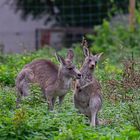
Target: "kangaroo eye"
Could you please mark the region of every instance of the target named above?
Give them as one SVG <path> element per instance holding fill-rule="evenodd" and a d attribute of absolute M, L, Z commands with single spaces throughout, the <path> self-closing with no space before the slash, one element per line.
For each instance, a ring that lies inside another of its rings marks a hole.
<path fill-rule="evenodd" d="M 89 59 L 89 63 L 90 62 L 93 60 Z"/>
<path fill-rule="evenodd" d="M 97 64 L 97 61 L 95 61 L 95 64 Z"/>
<path fill-rule="evenodd" d="M 74 68 L 68 68 L 68 70 L 72 70 Z"/>

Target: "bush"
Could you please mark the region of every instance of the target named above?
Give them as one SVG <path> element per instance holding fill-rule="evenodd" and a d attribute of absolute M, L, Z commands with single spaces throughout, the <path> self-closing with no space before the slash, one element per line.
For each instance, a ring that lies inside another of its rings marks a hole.
<path fill-rule="evenodd" d="M 139 107 L 140 109 L 139 103 L 135 101 L 135 103 L 130 103 L 129 105 L 129 109 L 127 113 L 129 114 L 128 117 L 129 115 L 128 119 L 132 124 L 134 127 L 140 131 L 140 112 Z"/>
<path fill-rule="evenodd" d="M 104 20 L 103 24 L 100 26 L 96 26 L 94 29 L 97 34 L 93 35 L 87 35 L 87 36 L 91 41 L 91 46 L 90 48 L 92 52 L 96 53 L 100 52 L 104 52 L 107 55 L 112 59 L 114 60 L 114 57 L 116 57 L 115 61 L 116 59 L 117 61 L 119 57 L 119 60 L 123 58 L 129 54 L 130 55 L 133 51 L 136 56 L 140 55 L 138 53 L 140 50 L 140 43 L 139 45 L 140 40 L 139 35 L 140 37 L 140 29 L 138 28 L 134 31 L 129 30 L 129 28 L 121 26 L 121 25 L 118 26 L 113 28 L 108 21 Z"/>

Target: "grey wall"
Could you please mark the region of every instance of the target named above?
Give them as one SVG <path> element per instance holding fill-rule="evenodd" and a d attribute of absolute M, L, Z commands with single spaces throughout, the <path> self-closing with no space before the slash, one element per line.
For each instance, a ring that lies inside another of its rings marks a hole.
<path fill-rule="evenodd" d="M 0 44 L 3 43 L 5 47 L 4 51 L 7 52 L 24 52 L 22 51 L 26 48 L 28 50 L 34 50 L 35 48 L 35 29 L 38 28 L 46 28 L 46 26 L 44 26 L 44 19 L 41 19 L 37 21 L 33 21 L 31 16 L 25 21 L 21 20 L 20 15 L 20 13 L 16 14 L 15 15 L 14 11 L 9 5 L 5 4 L 5 1 L 7 0 L 0 0 Z"/>

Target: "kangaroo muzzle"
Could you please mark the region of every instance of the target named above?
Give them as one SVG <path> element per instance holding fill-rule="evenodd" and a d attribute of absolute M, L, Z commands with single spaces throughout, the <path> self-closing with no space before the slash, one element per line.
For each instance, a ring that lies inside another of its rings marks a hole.
<path fill-rule="evenodd" d="M 77 79 L 80 79 L 81 77 L 81 73 L 78 73 L 77 75 Z"/>
<path fill-rule="evenodd" d="M 81 74 L 79 70 L 75 69 L 76 74 L 75 78 L 76 76 L 76 79 L 80 79 L 82 75 Z"/>
<path fill-rule="evenodd" d="M 89 67 L 92 71 L 95 67 L 95 63 L 90 63 L 89 66 Z"/>

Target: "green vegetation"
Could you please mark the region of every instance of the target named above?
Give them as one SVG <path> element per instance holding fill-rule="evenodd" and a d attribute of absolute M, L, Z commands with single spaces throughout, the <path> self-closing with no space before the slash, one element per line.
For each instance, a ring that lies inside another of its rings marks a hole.
<path fill-rule="evenodd" d="M 84 115 L 78 113 L 73 104 L 73 95 L 72 91 L 69 91 L 61 108 L 58 107 L 58 103 L 56 103 L 55 110 L 49 113 L 47 109 L 47 104 L 41 93 L 40 89 L 34 85 L 31 86 L 31 94 L 22 101 L 21 108 L 17 109 L 15 104 L 16 98 L 16 92 L 14 86 L 15 78 L 17 74 L 22 68 L 26 64 L 37 58 L 50 58 L 55 64 L 57 62 L 54 56 L 54 50 L 49 48 L 32 53 L 16 55 L 1 55 L 0 58 L 0 125 L 0 140 L 16 140 L 14 139 L 24 140 L 72 140 L 140 140 L 140 109 L 140 66 L 139 62 L 140 58 L 138 55 L 139 51 L 139 40 L 140 30 L 131 33 L 126 28 L 120 27 L 111 31 L 109 24 L 106 20 L 98 30 L 97 36 L 89 36 L 91 40 L 94 42 L 90 49 L 95 53 L 98 52 L 104 52 L 103 56 L 96 69 L 96 76 L 100 81 L 102 86 L 103 100 L 103 106 L 98 117 L 107 123 L 105 125 L 101 125 L 95 128 L 90 127 L 88 120 Z M 76 56 L 75 63 L 79 68 L 83 59 L 82 49 L 76 45 L 74 51 Z M 64 49 L 58 53 L 64 55 L 66 54 L 66 50 Z"/>

